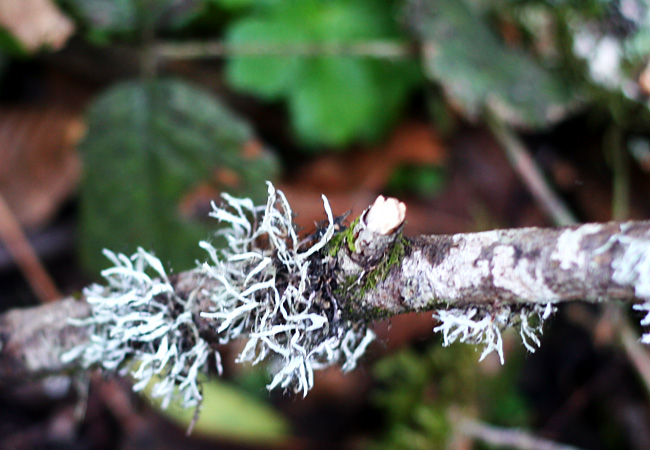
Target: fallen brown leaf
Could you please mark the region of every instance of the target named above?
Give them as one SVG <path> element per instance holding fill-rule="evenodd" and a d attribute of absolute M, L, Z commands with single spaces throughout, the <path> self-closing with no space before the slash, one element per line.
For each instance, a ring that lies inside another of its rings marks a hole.
<path fill-rule="evenodd" d="M 81 164 L 74 146 L 83 131 L 83 125 L 79 113 L 56 105 L 45 105 L 0 107 L 0 191 L 21 224 L 27 227 L 38 227 L 44 225 L 57 211 L 63 201 L 76 189 L 80 176 Z"/>
<path fill-rule="evenodd" d="M 313 163 L 301 169 L 301 173 L 296 182 L 300 184 L 310 186 L 315 190 L 330 191 L 334 190 L 345 191 L 352 189 L 363 189 L 373 191 L 380 191 L 387 183 L 395 168 L 405 164 L 420 165 L 443 165 L 446 159 L 446 149 L 437 135 L 428 124 L 417 122 L 407 122 L 398 127 L 384 144 L 375 148 L 359 150 L 350 154 L 326 155 L 316 159 Z"/>
<path fill-rule="evenodd" d="M 298 213 L 296 220 L 298 224 L 308 230 L 314 228 L 314 223 L 324 220 L 325 216 L 322 204 L 319 200 L 321 194 L 325 194 L 332 207 L 334 214 L 338 215 L 351 211 L 350 218 L 355 218 L 376 199 L 377 195 L 385 188 L 394 170 L 401 165 L 443 165 L 447 157 L 446 148 L 437 135 L 427 123 L 407 122 L 398 127 L 384 144 L 375 148 L 358 150 L 349 154 L 325 155 L 317 158 L 311 163 L 300 169 L 296 175 L 279 186 L 285 193 L 294 211 Z M 412 207 L 409 203 L 407 215 L 414 217 Z"/>

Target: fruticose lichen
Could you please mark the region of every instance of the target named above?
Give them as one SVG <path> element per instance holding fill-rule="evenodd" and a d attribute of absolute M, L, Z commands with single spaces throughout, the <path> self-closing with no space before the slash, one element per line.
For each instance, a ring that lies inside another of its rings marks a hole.
<path fill-rule="evenodd" d="M 231 226 L 219 233 L 227 239 L 228 247 L 220 251 L 207 242 L 199 244 L 210 253 L 212 261 L 203 265 L 206 275 L 220 281 L 220 288 L 213 293 L 214 311 L 202 313 L 203 317 L 213 319 L 223 343 L 245 336 L 248 340 L 237 361 L 256 364 L 270 356 L 278 357 L 283 361 L 267 388 L 272 389 L 278 386 L 306 394 L 313 385 L 313 371 L 340 363 L 344 371 L 352 370 L 370 342 L 375 338 L 364 322 L 343 320 L 335 298 L 327 293 L 322 277 L 327 261 L 326 248 L 334 233 L 334 219 L 327 199 L 322 196 L 329 223 L 310 246 L 305 247 L 300 243 L 293 220 L 292 211 L 283 193 L 275 190 L 270 183 L 266 207 L 257 207 L 248 199 L 237 199 L 224 194 L 228 209 L 213 205 L 212 216 Z M 269 246 L 258 247 L 260 241 L 267 241 Z"/>
<path fill-rule="evenodd" d="M 503 345 L 502 333 L 506 328 L 518 326 L 524 346 L 531 352 L 535 352 L 535 346 L 540 347 L 540 342 L 538 336 L 542 334 L 543 323 L 557 309 L 550 303 L 544 304 L 534 304 L 523 306 L 504 305 L 483 307 L 473 306 L 436 311 L 432 316 L 441 322 L 433 331 L 443 333 L 443 345 L 447 346 L 457 341 L 477 345 L 483 344 L 484 348 L 479 361 L 481 361 L 489 354 L 496 351 L 502 364 L 504 364 Z"/>
<path fill-rule="evenodd" d="M 65 362 L 80 358 L 85 367 L 99 366 L 104 370 L 125 375 L 129 372 L 136 381 L 133 387 L 134 391 L 140 391 L 154 381 L 151 393 L 154 397 L 162 398 L 162 407 L 166 408 L 174 396 L 178 394 L 185 407 L 198 406 L 202 398 L 197 375 L 205 366 L 211 351 L 206 341 L 201 338 L 192 316 L 193 298 L 183 299 L 176 295 L 161 262 L 156 257 L 140 248 L 131 258 L 105 250 L 104 254 L 111 260 L 114 266 L 102 272 L 107 286 L 95 284 L 85 289 L 84 293 L 93 313 L 84 320 L 71 320 L 75 325 L 91 327 L 92 336 L 87 344 L 72 349 L 61 357 Z M 220 356 L 215 351 L 217 370 L 221 371 Z"/>
<path fill-rule="evenodd" d="M 200 315 L 212 323 L 220 345 L 242 338 L 248 340 L 236 361 L 255 364 L 270 359 L 277 361 L 269 389 L 279 387 L 307 394 L 314 384 L 314 371 L 339 363 L 344 371 L 353 370 L 375 335 L 364 322 L 344 319 L 335 298 L 325 286 L 329 256 L 326 249 L 335 232 L 335 222 L 327 199 L 323 197 L 328 223 L 306 242 L 299 240 L 291 209 L 284 195 L 269 183 L 267 205 L 256 207 L 250 199 L 240 199 L 224 194 L 225 206 L 214 205 L 210 215 L 227 226 L 216 233 L 226 239 L 226 247 L 220 250 L 205 240 L 199 244 L 209 255 L 210 260 L 200 266 L 201 275 L 211 280 L 209 292 L 204 288 L 199 292 L 211 299 L 211 307 Z M 195 292 L 187 299 L 180 298 L 175 292 L 160 261 L 140 248 L 132 257 L 104 251 L 115 266 L 102 272 L 107 282 L 106 286 L 94 285 L 85 290 L 85 296 L 92 309 L 91 317 L 74 323 L 91 328 L 91 338 L 87 345 L 70 350 L 62 358 L 67 361 L 79 358 L 86 367 L 96 366 L 123 374 L 130 373 L 135 380 L 134 390 L 142 390 L 153 381 L 152 395 L 163 399 L 162 406 L 166 407 L 176 394 L 184 407 L 198 406 L 202 398 L 198 373 L 206 370 L 213 354 L 217 370 L 221 372 L 220 354 L 202 338 L 192 316 Z"/>

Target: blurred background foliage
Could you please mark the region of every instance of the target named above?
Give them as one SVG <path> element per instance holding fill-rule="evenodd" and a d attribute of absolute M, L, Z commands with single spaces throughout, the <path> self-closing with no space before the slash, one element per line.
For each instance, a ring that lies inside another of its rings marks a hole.
<path fill-rule="evenodd" d="M 140 245 L 153 251 L 178 272 L 190 268 L 203 258 L 196 241 L 210 236 L 209 202 L 225 192 L 264 201 L 267 179 L 281 184 L 308 230 L 323 217 L 317 194 L 327 192 L 337 214 L 351 208 L 356 215 L 380 192 L 408 199 L 410 233 L 468 231 L 492 227 L 548 224 L 548 220 L 528 208 L 530 201 L 506 164 L 497 163 L 493 142 L 473 131 L 496 120 L 499 129 L 523 136 L 543 169 L 584 221 L 647 215 L 647 189 L 634 190 L 632 182 L 650 172 L 650 4 L 641 0 L 5 0 L 0 5 L 0 191 L 26 230 L 45 230 L 65 211 L 74 210 L 77 251 L 86 274 L 97 274 L 104 266 L 101 248 L 130 253 Z M 411 325 L 395 323 L 388 336 L 410 336 L 400 349 L 378 351 L 370 370 L 344 378 L 329 371 L 315 384 L 326 386 L 303 402 L 265 394 L 266 375 L 248 367 L 226 366 L 228 382 L 210 380 L 198 433 L 258 445 L 292 441 L 291 432 L 314 439 L 352 439 L 351 447 L 394 448 L 443 448 L 457 441 L 456 415 L 466 415 L 506 427 L 529 427 L 543 422 L 543 414 L 525 399 L 518 370 L 528 363 L 521 350 L 513 350 L 505 368 L 476 364 L 477 353 L 464 346 L 441 349 L 438 340 L 423 341 L 432 327 L 430 319 L 409 317 Z M 603 448 L 645 448 L 642 439 L 620 432 L 622 426 L 610 418 L 600 422 Z M 588 349 L 560 360 L 582 382 L 580 367 L 598 367 Z M 173 419 L 187 425 L 192 414 L 171 408 Z M 579 434 L 568 439 L 593 443 Z"/>

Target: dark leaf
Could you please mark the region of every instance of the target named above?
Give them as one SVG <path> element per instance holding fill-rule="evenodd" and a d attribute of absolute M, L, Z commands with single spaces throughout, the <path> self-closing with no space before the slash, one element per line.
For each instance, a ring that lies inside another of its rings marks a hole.
<path fill-rule="evenodd" d="M 85 176 L 82 188 L 82 226 L 81 253 L 88 267 L 94 270 L 105 265 L 101 252 L 102 248 L 131 253 L 139 246 L 152 250 L 165 262 L 172 261 L 177 271 L 191 267 L 195 259 L 204 256 L 198 247 L 198 240 L 209 237 L 208 232 L 217 225 L 211 222 L 206 226 L 208 198 L 217 198 L 219 191 L 254 197 L 258 202 L 265 197 L 265 181 L 275 176 L 277 165 L 275 159 L 258 144 L 248 126 L 225 108 L 210 94 L 180 81 L 162 80 L 147 83 L 129 82 L 114 86 L 93 104 L 88 119 L 88 133 L 80 145 L 85 163 Z"/>
<path fill-rule="evenodd" d="M 473 119 L 478 118 L 484 106 L 489 106 L 506 120 L 514 125 L 526 127 L 542 127 L 561 118 L 572 99 L 572 95 L 562 81 L 543 67 L 532 57 L 521 49 L 508 47 L 487 24 L 485 17 L 463 0 L 438 0 L 425 2 L 417 0 L 411 3 L 410 14 L 411 25 L 423 42 L 425 71 L 429 78 L 441 84 L 450 101 L 459 107 L 464 114 Z"/>

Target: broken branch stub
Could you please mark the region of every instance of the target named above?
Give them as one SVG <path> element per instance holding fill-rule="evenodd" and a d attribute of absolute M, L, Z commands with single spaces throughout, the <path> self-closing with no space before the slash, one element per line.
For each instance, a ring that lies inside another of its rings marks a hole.
<path fill-rule="evenodd" d="M 380 195 L 371 206 L 362 213 L 354 229 L 353 233 L 356 237 L 354 245 L 356 250 L 355 253 L 363 255 L 366 259 L 375 261 L 383 257 L 384 252 L 394 243 L 396 238 L 401 231 L 405 218 L 406 212 L 406 208 L 405 204 L 394 198 L 386 198 Z"/>

